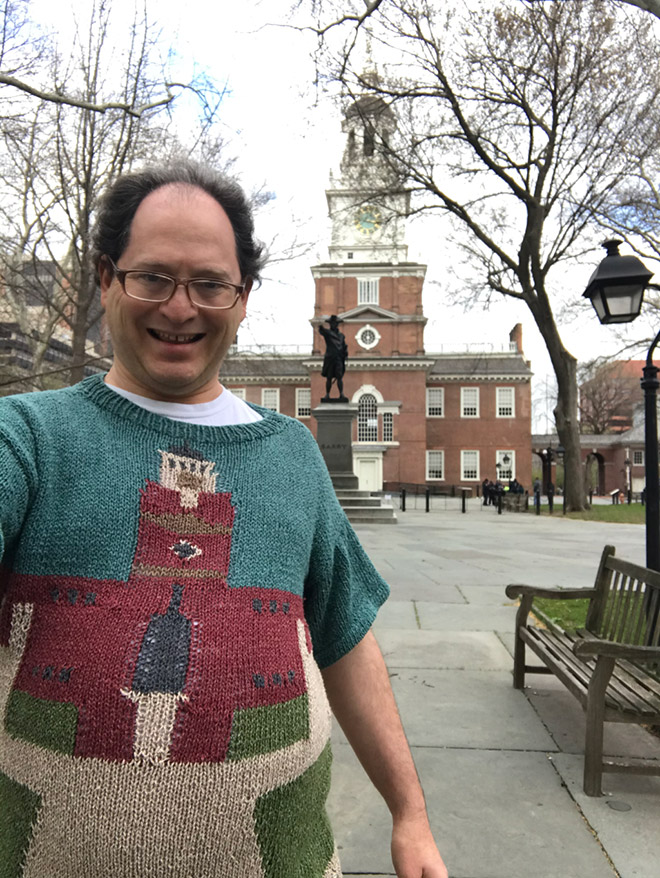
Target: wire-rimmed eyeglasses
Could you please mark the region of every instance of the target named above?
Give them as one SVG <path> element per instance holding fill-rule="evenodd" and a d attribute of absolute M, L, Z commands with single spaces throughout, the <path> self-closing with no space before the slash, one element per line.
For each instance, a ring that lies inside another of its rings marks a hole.
<path fill-rule="evenodd" d="M 227 310 L 233 308 L 245 290 L 245 284 L 238 285 L 214 278 L 178 278 L 167 274 L 141 269 L 120 270 L 110 257 L 106 256 L 124 292 L 130 297 L 137 300 L 162 303 L 170 299 L 179 285 L 183 285 L 192 304 L 202 308 Z"/>

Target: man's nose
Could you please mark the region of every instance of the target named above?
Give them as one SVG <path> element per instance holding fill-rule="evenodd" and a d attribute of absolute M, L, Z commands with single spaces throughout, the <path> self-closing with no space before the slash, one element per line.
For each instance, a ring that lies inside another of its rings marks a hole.
<path fill-rule="evenodd" d="M 198 310 L 191 300 L 185 283 L 178 282 L 170 298 L 159 306 L 159 310 L 170 319 L 176 322 L 182 322 L 196 316 Z"/>

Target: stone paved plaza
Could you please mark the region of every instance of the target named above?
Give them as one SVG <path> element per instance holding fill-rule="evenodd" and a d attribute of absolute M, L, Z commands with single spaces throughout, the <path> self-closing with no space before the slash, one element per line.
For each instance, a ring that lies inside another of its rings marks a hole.
<path fill-rule="evenodd" d="M 523 693 L 512 688 L 512 651 L 515 608 L 503 593 L 506 583 L 521 582 L 545 586 L 591 586 L 603 546 L 612 543 L 621 557 L 644 564 L 644 528 L 513 513 L 499 515 L 473 500 L 463 515 L 458 501 L 446 500 L 428 514 L 419 509 L 399 513 L 397 526 L 358 526 L 358 533 L 378 569 L 391 585 L 391 597 L 380 613 L 374 628 L 390 671 L 393 686 L 427 798 L 434 832 L 452 878 L 658 878 L 660 874 L 660 778 L 605 774 L 603 798 L 587 798 L 582 791 L 584 717 L 576 700 L 551 676 L 527 677 L 531 686 Z M 389 853 L 390 816 L 360 767 L 337 726 L 335 733 L 335 763 L 330 805 L 345 876 L 394 876 Z M 637 726 L 608 724 L 605 733 L 606 754 L 660 758 L 660 740 Z"/>

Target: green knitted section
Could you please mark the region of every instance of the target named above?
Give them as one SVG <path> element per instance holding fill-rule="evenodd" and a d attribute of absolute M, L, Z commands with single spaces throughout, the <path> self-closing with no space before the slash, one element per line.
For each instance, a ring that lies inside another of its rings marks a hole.
<path fill-rule="evenodd" d="M 308 696 L 305 694 L 290 701 L 279 704 L 235 711 L 232 722 L 231 736 L 227 760 L 237 760 L 251 757 L 281 749 L 309 736 L 309 717 Z"/>
<path fill-rule="evenodd" d="M 19 690 L 14 690 L 8 699 L 5 717 L 5 727 L 10 735 L 58 752 L 73 755 L 74 749 L 78 717 L 78 710 L 74 704 L 55 702 L 37 698 Z"/>
<path fill-rule="evenodd" d="M 331 749 L 328 743 L 317 761 L 297 779 L 264 795 L 257 801 L 254 814 L 256 832 L 262 855 L 264 878 L 322 878 L 334 851 L 333 835 L 324 805 L 330 786 Z"/>
<path fill-rule="evenodd" d="M 0 878 L 19 878 L 23 873 L 23 863 L 32 835 L 33 829 L 41 803 L 41 797 L 24 786 L 12 780 L 0 771 L 0 805 L 2 812 L 0 823 Z"/>

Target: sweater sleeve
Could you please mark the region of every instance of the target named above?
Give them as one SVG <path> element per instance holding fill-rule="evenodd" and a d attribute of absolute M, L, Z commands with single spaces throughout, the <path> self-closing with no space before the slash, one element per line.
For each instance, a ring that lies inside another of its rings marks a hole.
<path fill-rule="evenodd" d="M 28 425 L 14 410 L 3 408 L 0 413 L 0 563 L 18 535 L 30 505 L 36 483 L 36 468 L 34 458 L 34 445 L 32 433 Z"/>
<path fill-rule="evenodd" d="M 305 615 L 309 626 L 316 663 L 322 668 L 333 664 L 360 642 L 371 627 L 379 608 L 389 596 L 389 587 L 372 564 L 338 503 L 326 472 L 330 495 L 324 504 L 317 525 L 311 563 L 305 586 Z"/>

